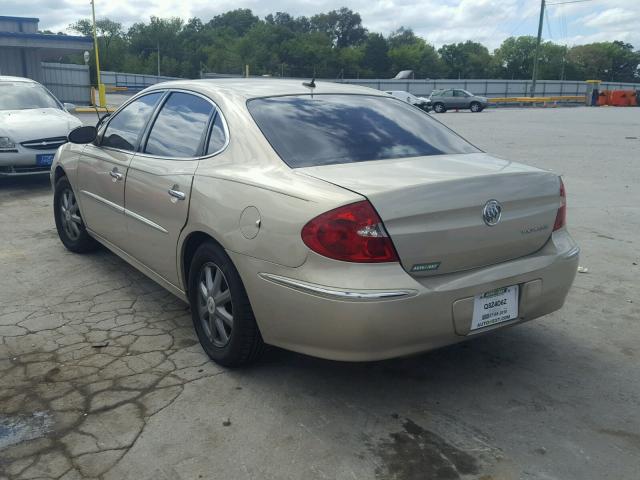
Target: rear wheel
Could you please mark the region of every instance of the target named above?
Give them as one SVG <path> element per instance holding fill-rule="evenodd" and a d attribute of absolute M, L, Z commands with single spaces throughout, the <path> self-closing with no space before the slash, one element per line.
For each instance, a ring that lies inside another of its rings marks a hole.
<path fill-rule="evenodd" d="M 471 113 L 472 112 L 477 113 L 482 111 L 482 107 L 480 103 L 478 102 L 472 102 L 470 106 Z"/>
<path fill-rule="evenodd" d="M 54 193 L 54 215 L 56 226 L 60 240 L 68 250 L 77 253 L 83 253 L 95 250 L 99 244 L 87 233 L 85 225 L 81 216 L 79 208 L 75 194 L 66 176 L 62 176 L 56 183 Z"/>
<path fill-rule="evenodd" d="M 433 110 L 437 113 L 445 113 L 446 111 L 446 107 L 441 103 L 435 103 L 433 107 Z"/>
<path fill-rule="evenodd" d="M 194 326 L 201 345 L 210 358 L 221 365 L 232 367 L 248 364 L 258 359 L 264 349 L 264 344 L 253 314 L 249 300 L 239 275 L 226 253 L 213 242 L 206 242 L 197 249 L 192 260 L 189 272 L 189 298 Z"/>

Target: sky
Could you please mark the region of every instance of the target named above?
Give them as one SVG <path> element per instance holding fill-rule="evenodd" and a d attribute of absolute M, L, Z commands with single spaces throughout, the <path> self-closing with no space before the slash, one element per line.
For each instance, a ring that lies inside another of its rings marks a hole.
<path fill-rule="evenodd" d="M 366 28 L 386 35 L 402 26 L 408 27 L 437 47 L 445 43 L 473 40 L 484 44 L 491 49 L 496 48 L 507 36 L 536 35 L 540 0 L 236 0 L 229 2 L 214 0 L 96 0 L 96 18 L 110 17 L 127 27 L 136 22 L 148 20 L 150 16 L 169 17 L 176 16 L 185 19 L 196 16 L 206 22 L 212 17 L 227 10 L 238 8 L 248 8 L 261 17 L 280 10 L 296 16 L 309 16 L 345 6 L 359 13 Z M 640 48 L 640 0 L 591 0 L 561 5 L 551 5 L 569 0 L 547 0 L 548 4 L 543 35 L 544 39 L 571 46 L 598 41 L 622 40 Z M 79 18 L 90 17 L 90 0 L 1 0 L 1 15 L 39 17 L 41 28 L 73 34 L 66 27 Z"/>

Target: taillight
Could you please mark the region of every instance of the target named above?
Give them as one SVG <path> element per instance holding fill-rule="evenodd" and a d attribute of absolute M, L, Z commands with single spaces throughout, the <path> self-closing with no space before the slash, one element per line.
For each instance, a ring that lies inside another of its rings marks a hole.
<path fill-rule="evenodd" d="M 557 213 L 553 229 L 555 231 L 565 226 L 566 224 L 566 192 L 564 184 L 560 178 L 560 191 L 561 205 Z"/>
<path fill-rule="evenodd" d="M 394 247 L 384 228 L 381 219 L 368 201 L 362 201 L 340 207 L 317 216 L 306 224 L 302 230 L 301 235 L 304 242 L 310 249 L 319 254 L 333 259 L 352 262 L 374 263 L 383 262 L 397 262 L 398 258 Z"/>

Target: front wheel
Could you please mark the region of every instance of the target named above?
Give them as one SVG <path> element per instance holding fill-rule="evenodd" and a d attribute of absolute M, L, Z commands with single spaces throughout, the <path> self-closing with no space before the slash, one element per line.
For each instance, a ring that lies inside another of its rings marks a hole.
<path fill-rule="evenodd" d="M 482 111 L 482 107 L 480 103 L 478 102 L 472 102 L 470 106 L 471 113 L 472 112 L 477 113 Z"/>
<path fill-rule="evenodd" d="M 445 113 L 446 111 L 446 107 L 441 103 L 436 103 L 435 105 L 434 103 L 433 110 L 437 113 Z"/>
<path fill-rule="evenodd" d="M 224 250 L 211 241 L 201 245 L 194 254 L 189 272 L 189 298 L 194 326 L 201 345 L 210 358 L 219 364 L 229 367 L 241 366 L 255 361 L 263 352 L 264 344 L 253 314 L 249 300 L 239 274 Z"/>
<path fill-rule="evenodd" d="M 75 194 L 66 176 L 62 176 L 55 184 L 54 197 L 54 215 L 56 227 L 60 240 L 67 249 L 75 253 L 83 253 L 92 251 L 98 248 L 98 244 L 88 233 L 81 215 Z"/>

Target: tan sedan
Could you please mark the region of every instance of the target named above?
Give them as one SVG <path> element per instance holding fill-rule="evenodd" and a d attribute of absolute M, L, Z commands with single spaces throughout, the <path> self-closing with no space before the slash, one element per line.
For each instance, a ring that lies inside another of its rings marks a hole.
<path fill-rule="evenodd" d="M 191 305 L 196 334 L 209 357 L 224 365 L 241 365 L 257 358 L 265 343 L 324 358 L 355 361 L 382 359 L 425 351 L 547 314 L 561 308 L 576 273 L 579 249 L 567 231 L 564 185 L 556 174 L 487 155 L 423 112 L 382 92 L 354 86 L 268 79 L 180 81 L 157 84 L 134 97 L 98 127 L 81 127 L 70 134 L 70 142 L 59 149 L 52 168 L 55 220 L 62 243 L 73 252 L 86 252 L 102 244 Z"/>

